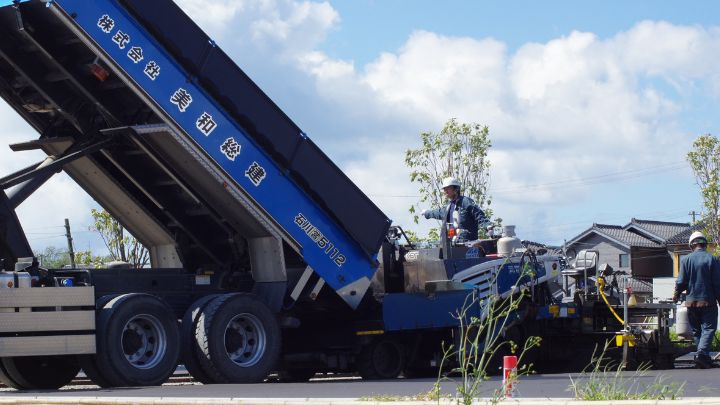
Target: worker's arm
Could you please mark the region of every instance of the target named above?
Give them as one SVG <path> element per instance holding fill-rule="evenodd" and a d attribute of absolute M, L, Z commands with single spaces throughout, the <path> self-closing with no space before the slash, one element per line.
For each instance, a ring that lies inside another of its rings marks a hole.
<path fill-rule="evenodd" d="M 679 272 L 678 277 L 676 281 L 675 289 L 673 297 L 673 302 L 678 302 L 681 294 L 687 290 L 687 283 L 686 264 L 688 257 L 684 257 L 681 261 L 680 269 Z"/>
<path fill-rule="evenodd" d="M 491 222 L 487 217 L 483 211 L 483 210 L 479 208 L 476 204 L 472 204 L 468 209 L 472 217 L 477 223 L 479 232 L 486 229 L 491 223 Z"/>
<path fill-rule="evenodd" d="M 445 207 L 442 207 L 437 209 L 431 210 L 426 210 L 421 213 L 426 219 L 436 219 L 441 220 L 445 219 L 446 213 L 447 212 Z"/>

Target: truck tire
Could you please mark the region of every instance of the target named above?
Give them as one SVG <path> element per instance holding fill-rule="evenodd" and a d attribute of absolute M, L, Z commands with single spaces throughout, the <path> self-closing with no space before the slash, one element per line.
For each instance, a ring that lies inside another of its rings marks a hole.
<path fill-rule="evenodd" d="M 97 325 L 97 352 L 95 356 L 95 363 L 103 376 L 111 386 L 146 386 L 161 385 L 171 376 L 177 366 L 180 345 L 177 319 L 170 307 L 159 298 L 151 295 L 134 293 L 118 296 L 107 303 L 101 312 Z"/>
<path fill-rule="evenodd" d="M 17 383 L 11 379 L 10 378 L 7 373 L 7 372 L 2 364 L 2 358 L 0 358 L 0 383 L 1 383 L 9 387 L 14 387 Z"/>
<path fill-rule="evenodd" d="M 485 344 L 487 331 L 482 332 L 483 334 L 479 337 L 479 328 L 476 326 L 466 326 L 464 331 L 461 331 L 459 327 L 454 330 L 453 345 L 455 352 L 453 352 L 454 368 L 466 368 L 468 372 L 477 373 L 484 373 L 489 376 L 496 376 L 501 374 L 502 368 L 503 357 L 501 348 L 496 345 L 502 345 L 504 340 L 502 336 L 495 337 L 496 348 L 493 354 L 491 349 L 485 354 Z M 485 359 L 485 363 L 482 365 L 480 361 L 484 353 Z M 497 334 L 502 333 L 498 329 Z"/>
<path fill-rule="evenodd" d="M 81 355 L 77 357 L 81 368 L 87 377 L 93 383 L 98 386 L 102 388 L 109 388 L 113 386 L 106 377 L 105 378 L 97 365 L 95 361 L 95 355 Z"/>
<path fill-rule="evenodd" d="M 201 298 L 195 301 L 186 311 L 182 319 L 180 331 L 181 349 L 181 362 L 185 367 L 189 373 L 195 380 L 204 384 L 208 384 L 213 382 L 212 380 L 204 370 L 201 365 L 199 358 L 203 354 L 195 338 L 195 330 L 203 308 L 211 301 L 222 294 L 213 294 Z"/>
<path fill-rule="evenodd" d="M 393 379 L 398 377 L 403 370 L 405 362 L 404 350 L 400 344 L 394 340 L 389 338 L 380 338 L 367 345 L 362 348 L 357 360 L 357 366 L 358 372 L 363 379 Z"/>
<path fill-rule="evenodd" d="M 2 365 L 9 378 L 6 383 L 13 388 L 21 390 L 50 389 L 57 389 L 66 385 L 73 380 L 80 370 L 80 367 L 75 356 L 69 355 L 61 356 L 42 356 L 20 357 L 7 357 L 2 359 Z"/>
<path fill-rule="evenodd" d="M 255 383 L 263 381 L 275 367 L 280 357 L 281 345 L 281 332 L 276 317 L 268 307 L 253 294 L 238 293 L 220 296 L 207 304 L 200 314 L 196 327 L 196 339 L 202 353 L 199 359 L 201 366 L 214 383 Z"/>
<path fill-rule="evenodd" d="M 83 371 L 92 382 L 102 388 L 107 388 L 112 386 L 106 377 L 103 376 L 102 372 L 96 363 L 96 355 L 80 355 L 78 358 L 79 363 Z M 97 324 L 102 311 L 109 301 L 117 297 L 117 295 L 108 295 L 100 297 L 96 301 L 96 324 Z"/>

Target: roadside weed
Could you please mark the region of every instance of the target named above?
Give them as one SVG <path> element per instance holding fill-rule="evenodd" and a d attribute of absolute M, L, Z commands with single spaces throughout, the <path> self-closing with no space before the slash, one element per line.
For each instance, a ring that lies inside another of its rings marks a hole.
<path fill-rule="evenodd" d="M 572 391 L 576 399 L 592 401 L 611 400 L 671 400 L 680 399 L 684 392 L 685 383 L 668 382 L 665 376 L 659 375 L 649 384 L 643 383 L 643 379 L 648 377 L 649 365 L 642 365 L 630 375 L 624 370 L 621 362 L 609 360 L 606 355 L 610 342 L 609 340 L 597 357 L 594 352 L 591 362 L 577 379 L 570 378 L 570 385 L 568 390 Z"/>
<path fill-rule="evenodd" d="M 520 273 L 515 284 L 505 298 L 496 295 L 481 299 L 475 293 L 468 295 L 465 303 L 455 316 L 459 323 L 456 333 L 454 343 L 443 347 L 443 352 L 437 384 L 438 390 L 440 381 L 453 381 L 457 390 L 452 401 L 459 405 L 470 405 L 489 390 L 482 388 L 490 375 L 498 372 L 502 364 L 503 355 L 517 355 L 519 367 L 508 379 L 514 385 L 522 375 L 532 374 L 532 364 L 524 364 L 525 356 L 532 348 L 540 345 L 540 337 L 525 336 L 522 326 L 531 305 L 531 292 L 519 285 L 534 276 L 532 261 L 533 257 L 523 257 L 519 267 Z M 491 391 L 485 401 L 495 404 L 505 399 L 504 386 Z"/>

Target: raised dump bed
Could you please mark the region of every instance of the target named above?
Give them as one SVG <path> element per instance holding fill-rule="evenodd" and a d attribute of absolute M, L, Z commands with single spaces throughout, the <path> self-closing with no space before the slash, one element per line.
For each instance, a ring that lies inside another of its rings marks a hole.
<path fill-rule="evenodd" d="M 285 268 L 293 265 L 311 268 L 353 307 L 358 305 L 376 269 L 376 255 L 391 222 L 243 72 L 240 68 L 171 1 L 107 0 L 16 1 L 0 10 L 0 95 L 40 133 L 39 139 L 15 146 L 15 150 L 38 148 L 61 159 L 74 153 L 79 155 L 58 165 L 151 250 L 153 267 L 184 268 L 193 271 L 250 269 L 255 282 L 285 282 Z M 4 189 L 25 179 L 4 179 Z"/>

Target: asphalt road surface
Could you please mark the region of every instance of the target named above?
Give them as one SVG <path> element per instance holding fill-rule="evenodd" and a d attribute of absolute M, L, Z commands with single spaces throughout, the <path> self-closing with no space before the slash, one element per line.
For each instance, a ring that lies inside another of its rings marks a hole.
<path fill-rule="evenodd" d="M 205 398 L 344 398 L 391 399 L 398 396 L 411 397 L 427 392 L 432 388 L 435 381 L 431 379 L 402 379 L 375 381 L 364 381 L 358 378 L 350 377 L 322 378 L 318 377 L 306 383 L 287 383 L 267 382 L 259 384 L 232 385 L 228 384 L 204 385 L 188 381 L 171 382 L 160 387 L 102 389 L 89 385 L 75 385 L 66 387 L 59 391 L 31 391 L 19 392 L 2 388 L 2 397 L 17 395 L 25 396 L 76 397 L 180 397 Z M 659 381 L 663 384 L 685 384 L 682 397 L 720 397 L 720 368 L 705 370 L 686 368 L 672 370 L 650 371 L 641 376 L 631 372 L 622 373 L 622 379 L 628 384 L 636 384 L 642 389 Z M 585 380 L 577 374 L 546 374 L 521 377 L 516 387 L 516 396 L 524 398 L 571 398 L 575 395 L 569 390 L 571 378 L 581 382 Z M 501 378 L 494 378 L 483 383 L 480 396 L 491 396 L 493 391 L 501 387 Z M 455 382 L 445 381 L 442 385 L 443 392 L 451 395 L 455 392 Z M 612 378 L 606 381 L 611 384 Z"/>

